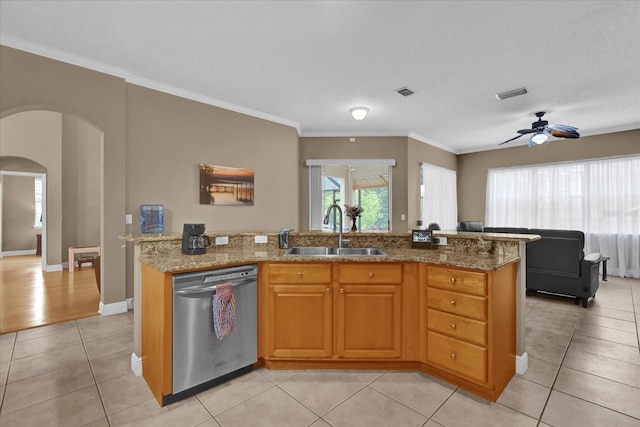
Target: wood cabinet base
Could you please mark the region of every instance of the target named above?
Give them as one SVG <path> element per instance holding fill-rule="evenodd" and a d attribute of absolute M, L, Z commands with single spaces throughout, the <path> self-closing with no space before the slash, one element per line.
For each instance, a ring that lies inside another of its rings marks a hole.
<path fill-rule="evenodd" d="M 508 383 L 508 381 L 497 385 L 495 388 L 487 388 L 474 382 L 464 379 L 449 372 L 438 368 L 434 366 L 422 363 L 419 369 L 423 372 L 431 375 L 459 387 L 465 390 L 488 400 L 495 402 L 498 398 Z M 514 355 L 513 365 L 514 375 L 515 373 L 515 357 Z"/>
<path fill-rule="evenodd" d="M 431 375 L 474 394 L 487 400 L 496 401 L 508 383 L 503 383 L 491 389 L 448 372 L 431 365 L 415 361 L 376 361 L 364 360 L 360 361 L 348 360 L 337 360 L 333 359 L 325 360 L 288 360 L 278 359 L 276 360 L 265 360 L 261 365 L 268 369 L 279 370 L 304 370 L 319 369 L 328 370 L 332 369 L 341 370 L 387 370 L 410 371 L 419 371 Z M 515 370 L 515 356 L 513 364 Z"/>
<path fill-rule="evenodd" d="M 372 370 L 413 370 L 417 371 L 421 369 L 421 363 L 416 361 L 378 361 L 364 360 L 360 361 L 339 359 L 317 360 L 287 360 L 280 359 L 276 360 L 264 360 L 264 366 L 268 369 L 281 370 L 294 369 L 298 370 L 325 369 Z"/>

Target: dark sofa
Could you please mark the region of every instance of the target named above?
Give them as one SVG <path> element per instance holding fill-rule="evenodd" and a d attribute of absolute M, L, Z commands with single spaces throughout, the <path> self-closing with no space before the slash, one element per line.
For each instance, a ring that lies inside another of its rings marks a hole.
<path fill-rule="evenodd" d="M 527 294 L 533 294 L 539 291 L 547 293 L 557 294 L 574 297 L 577 305 L 582 299 L 582 304 L 586 309 L 589 298 L 594 297 L 599 285 L 599 265 L 602 258 L 601 253 L 592 253 L 585 256 L 584 249 L 585 238 L 583 231 L 540 229 L 489 227 L 485 227 L 483 231 L 489 233 L 535 234 L 540 235 L 541 239 L 527 244 L 526 268 L 527 272 Z"/>

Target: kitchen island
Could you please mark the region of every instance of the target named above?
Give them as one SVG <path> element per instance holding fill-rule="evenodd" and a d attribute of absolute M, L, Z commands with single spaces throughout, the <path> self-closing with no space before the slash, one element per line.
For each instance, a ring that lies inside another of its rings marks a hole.
<path fill-rule="evenodd" d="M 515 372 L 517 276 L 520 243 L 535 240 L 535 236 L 505 235 L 493 236 L 470 233 L 448 234 L 448 245 L 429 250 L 410 249 L 410 232 L 370 233 L 349 233 L 352 247 L 381 247 L 388 256 L 344 257 L 290 257 L 277 247 L 277 234 L 257 239 L 255 233 L 224 233 L 230 244 L 211 247 L 204 255 L 190 256 L 180 254 L 179 236 L 142 236 L 128 238 L 138 244 L 141 267 L 142 330 L 146 323 L 162 321 L 170 311 L 167 290 L 175 273 L 251 263 L 258 263 L 260 271 L 258 290 L 258 363 L 273 369 L 328 368 L 371 369 L 412 369 L 430 373 L 490 400 L 496 399 Z M 157 348 L 162 356 L 154 366 L 152 355 L 143 354 L 144 376 L 160 403 L 164 394 L 170 393 L 170 354 L 167 350 L 170 333 L 166 326 L 159 337 L 143 333 L 144 340 L 160 340 L 149 348 Z M 291 244 L 295 246 L 322 246 L 335 244 L 336 234 L 317 232 L 292 233 Z M 154 305 L 145 304 L 145 298 L 154 298 Z M 217 233 L 210 235 L 213 242 Z"/>

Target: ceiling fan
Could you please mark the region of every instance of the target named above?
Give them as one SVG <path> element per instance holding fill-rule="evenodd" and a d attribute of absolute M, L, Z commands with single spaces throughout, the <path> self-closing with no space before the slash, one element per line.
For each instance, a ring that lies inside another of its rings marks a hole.
<path fill-rule="evenodd" d="M 565 125 L 549 125 L 547 120 L 541 120 L 545 113 L 546 112 L 538 112 L 534 114 L 539 119 L 531 124 L 531 129 L 521 129 L 517 131 L 518 135 L 499 144 L 499 146 L 517 139 L 526 134 L 534 134 L 530 137 L 528 145 L 531 147 L 537 144 L 541 144 L 547 141 L 549 135 L 560 138 L 566 138 L 575 139 L 580 137 L 576 127 Z"/>

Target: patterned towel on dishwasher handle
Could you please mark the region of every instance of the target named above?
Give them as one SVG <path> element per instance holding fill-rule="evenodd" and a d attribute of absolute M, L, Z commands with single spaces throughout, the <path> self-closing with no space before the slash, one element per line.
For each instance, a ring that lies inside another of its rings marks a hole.
<path fill-rule="evenodd" d="M 234 329 L 236 313 L 235 306 L 235 302 L 232 290 L 232 283 L 225 283 L 223 284 L 216 285 L 216 291 L 212 298 L 212 313 L 214 329 L 217 337 L 220 340 L 229 335 Z"/>

